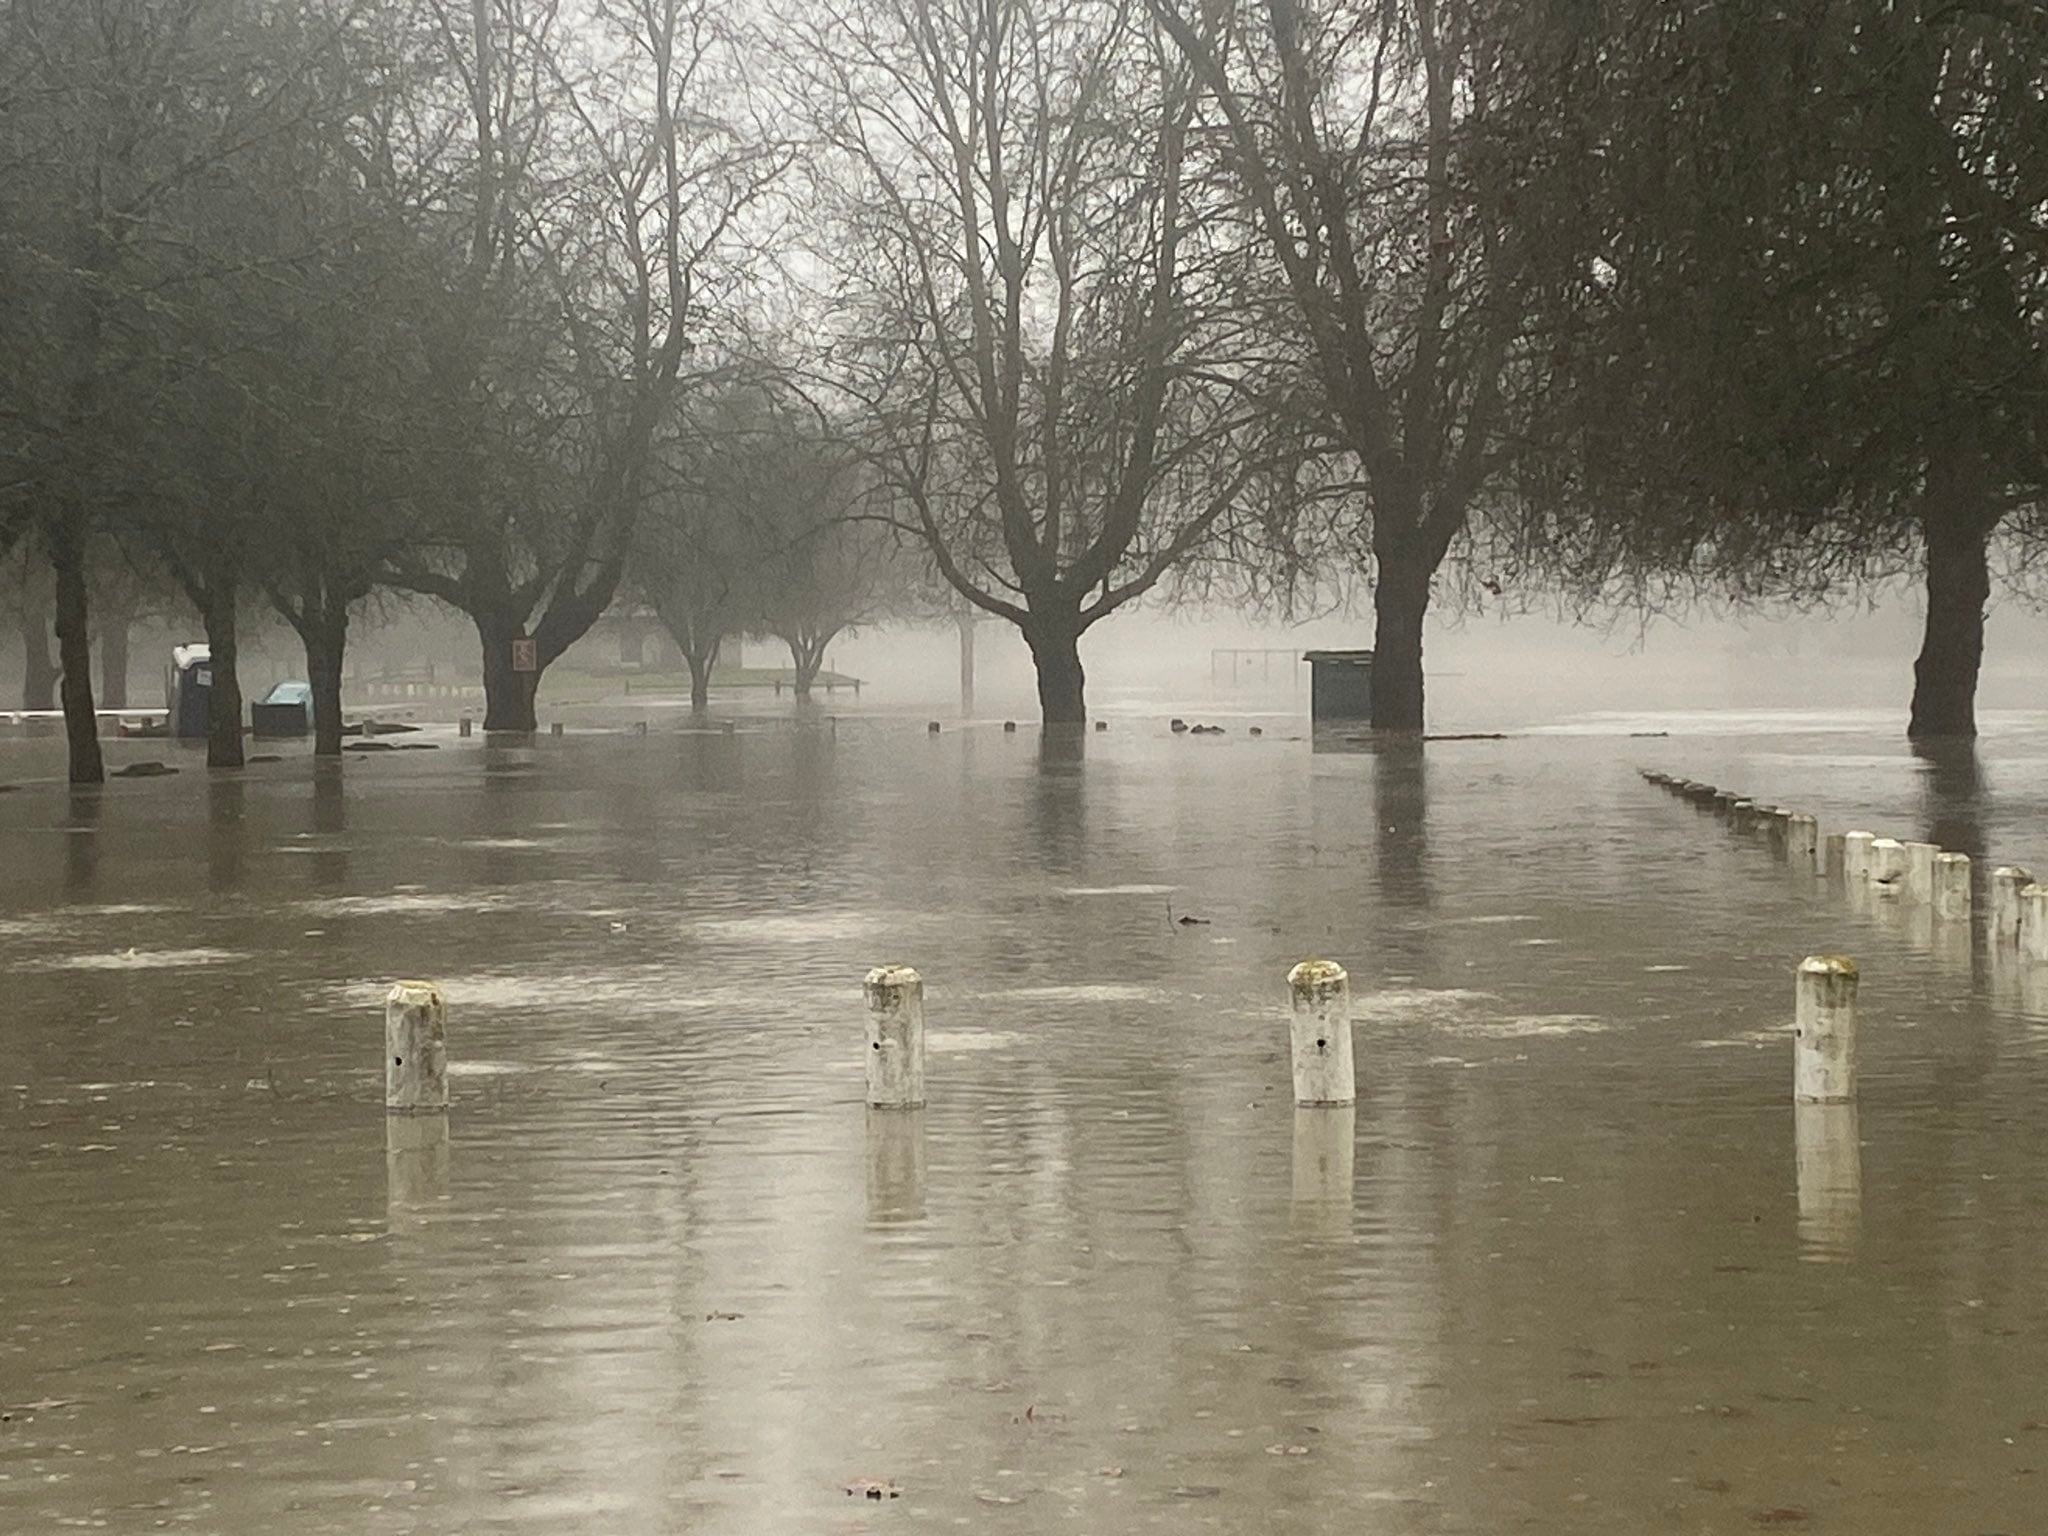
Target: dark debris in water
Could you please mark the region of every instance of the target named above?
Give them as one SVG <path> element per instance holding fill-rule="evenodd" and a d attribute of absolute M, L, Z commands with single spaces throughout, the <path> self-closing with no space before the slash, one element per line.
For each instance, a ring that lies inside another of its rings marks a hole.
<path fill-rule="evenodd" d="M 848 1496 L 864 1497 L 877 1501 L 900 1498 L 902 1490 L 893 1480 L 870 1478 L 855 1478 L 843 1485 Z"/>

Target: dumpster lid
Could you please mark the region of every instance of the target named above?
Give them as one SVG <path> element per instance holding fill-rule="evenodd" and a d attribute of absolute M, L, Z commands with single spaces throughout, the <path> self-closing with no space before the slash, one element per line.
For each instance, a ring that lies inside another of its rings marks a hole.
<path fill-rule="evenodd" d="M 267 705 L 311 705 L 311 685 L 304 681 L 282 681 L 275 685 L 260 702 Z"/>
<path fill-rule="evenodd" d="M 173 667 L 180 672 L 194 665 L 210 662 L 210 647 L 204 643 L 174 646 L 172 653 Z"/>
<path fill-rule="evenodd" d="M 1311 650 L 1303 653 L 1303 659 L 1313 664 L 1371 666 L 1375 652 L 1369 649 L 1361 650 Z"/>

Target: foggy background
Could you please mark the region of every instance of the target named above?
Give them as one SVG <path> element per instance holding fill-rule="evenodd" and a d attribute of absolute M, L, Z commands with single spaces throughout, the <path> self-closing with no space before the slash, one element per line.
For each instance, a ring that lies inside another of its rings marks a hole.
<path fill-rule="evenodd" d="M 1898 584 L 1875 606 L 1818 614 L 1722 616 L 1702 611 L 1680 619 L 1619 615 L 1606 627 L 1575 623 L 1549 611 L 1433 616 L 1425 651 L 1432 731 L 1502 730 L 1553 724 L 1593 714 L 1696 710 L 1850 710 L 1903 721 L 1923 616 L 1917 585 Z M 1297 659 L 1304 649 L 1370 647 L 1370 615 L 1324 617 L 1294 625 L 1248 620 L 1227 612 L 1151 609 L 1116 613 L 1090 631 L 1081 644 L 1095 714 L 1190 711 L 1308 714 L 1308 668 Z M 832 645 L 826 667 L 864 680 L 859 702 L 843 691 L 819 698 L 827 710 L 922 708 L 958 713 L 958 647 L 953 628 L 894 625 L 862 629 Z M 474 679 L 478 644 L 470 621 L 428 602 L 386 603 L 360 620 L 350 655 L 350 682 L 430 662 L 453 679 Z M 1992 712 L 2040 707 L 2048 684 L 2048 617 L 2010 599 L 1993 602 L 1979 704 Z M 977 628 L 977 715 L 1036 720 L 1036 698 L 1030 657 L 1018 629 L 986 618 Z M 130 688 L 138 705 L 160 704 L 169 647 L 205 638 L 197 621 L 180 628 L 137 625 Z M 274 621 L 244 640 L 243 671 L 252 692 L 305 673 L 298 638 Z M 789 648 L 776 638 L 728 641 L 723 665 L 787 669 Z M 620 660 L 617 636 L 601 628 L 564 656 L 564 668 L 610 669 Z M 0 664 L 0 698 L 19 698 L 19 647 L 7 646 Z M 772 698 L 768 689 L 717 690 L 713 709 L 745 697 L 758 707 Z M 548 709 L 552 683 L 543 680 L 539 707 Z M 1229 657 L 1227 649 L 1287 653 Z"/>

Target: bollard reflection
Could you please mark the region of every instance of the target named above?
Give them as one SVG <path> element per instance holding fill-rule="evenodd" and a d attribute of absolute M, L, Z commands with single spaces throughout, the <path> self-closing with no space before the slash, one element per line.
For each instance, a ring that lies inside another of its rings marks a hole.
<path fill-rule="evenodd" d="M 390 1216 L 418 1214 L 447 1198 L 449 1189 L 450 1135 L 449 1117 L 445 1112 L 413 1113 L 386 1113 L 387 1203 Z"/>
<path fill-rule="evenodd" d="M 1795 1103 L 1795 1138 L 1800 1242 L 1808 1260 L 1840 1262 L 1851 1257 L 1861 1229 L 1862 1193 L 1858 1115 L 1855 1103 L 1802 1103 Z"/>
<path fill-rule="evenodd" d="M 1331 1106 L 1300 1106 L 1295 1111 L 1293 1142 L 1291 1224 L 1296 1231 L 1333 1236 L 1348 1235 L 1352 1229 L 1355 1152 L 1356 1106 L 1350 1104 Z"/>
<path fill-rule="evenodd" d="M 871 1225 L 892 1225 L 923 1220 L 926 1214 L 925 1110 L 921 1109 L 868 1109 L 866 1119 L 866 1145 L 868 1218 Z"/>

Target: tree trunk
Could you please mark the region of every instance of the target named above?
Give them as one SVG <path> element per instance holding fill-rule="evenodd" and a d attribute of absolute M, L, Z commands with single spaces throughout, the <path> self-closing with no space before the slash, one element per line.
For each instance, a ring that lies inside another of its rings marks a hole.
<path fill-rule="evenodd" d="M 124 608 L 104 614 L 101 629 L 101 695 L 105 708 L 122 709 L 128 707 L 128 681 L 130 662 L 130 639 L 132 612 Z"/>
<path fill-rule="evenodd" d="M 1036 671 L 1043 725 L 1050 726 L 1085 725 L 1087 717 L 1085 702 L 1085 674 L 1078 650 L 1080 630 L 1077 622 L 1065 615 L 1049 620 L 1037 620 L 1024 630 Z"/>
<path fill-rule="evenodd" d="M 1377 580 L 1375 588 L 1375 638 L 1372 677 L 1371 727 L 1377 731 L 1422 732 L 1425 721 L 1423 658 L 1423 628 L 1429 599 L 1432 571 L 1415 560 L 1391 559 L 1383 551 L 1377 555 Z"/>
<path fill-rule="evenodd" d="M 243 707 L 237 668 L 238 581 L 231 575 L 216 573 L 206 589 L 207 600 L 203 614 L 210 655 L 209 722 L 207 765 L 211 768 L 238 768 L 244 766 Z"/>
<path fill-rule="evenodd" d="M 24 660 L 23 709 L 35 711 L 50 711 L 56 708 L 59 669 L 50 652 L 51 624 L 49 573 L 31 553 L 25 561 L 19 615 Z"/>
<path fill-rule="evenodd" d="M 486 733 L 534 734 L 537 730 L 536 697 L 540 673 L 513 670 L 513 642 L 524 637 L 523 627 L 517 620 L 502 615 L 474 614 L 483 654 L 483 679 L 486 697 L 484 727 Z"/>
<path fill-rule="evenodd" d="M 800 634 L 795 638 L 787 641 L 792 650 L 795 678 L 794 689 L 797 699 L 806 701 L 810 699 L 815 681 L 821 670 L 830 636 Z"/>
<path fill-rule="evenodd" d="M 96 784 L 104 782 L 104 764 L 100 746 L 92 683 L 89 629 L 89 605 L 83 532 L 77 512 L 61 513 L 49 531 L 48 545 L 55 576 L 56 629 L 61 670 L 61 692 L 68 746 L 69 781 L 74 784 Z"/>
<path fill-rule="evenodd" d="M 719 642 L 713 642 L 706 652 L 686 648 L 684 654 L 691 676 L 691 707 L 693 714 L 702 715 L 708 711 L 708 696 L 711 672 L 715 665 L 720 647 Z"/>
<path fill-rule="evenodd" d="M 324 607 L 309 615 L 304 641 L 312 700 L 316 758 L 339 758 L 342 754 L 342 684 L 348 623 L 347 608 Z"/>
<path fill-rule="evenodd" d="M 1923 645 L 1917 659 L 1908 733 L 1910 739 L 1975 737 L 1974 699 L 1982 660 L 1985 612 L 1991 592 L 1986 548 L 1994 521 L 1980 507 L 1956 504 L 1973 498 L 1951 473 L 1937 482 L 1932 475 L 1921 519 L 1926 559 L 1926 612 Z"/>

